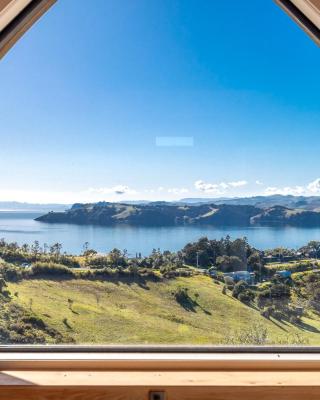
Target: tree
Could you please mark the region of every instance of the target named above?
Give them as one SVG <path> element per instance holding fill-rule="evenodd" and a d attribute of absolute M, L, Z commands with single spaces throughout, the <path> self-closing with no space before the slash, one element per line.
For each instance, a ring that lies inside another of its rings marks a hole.
<path fill-rule="evenodd" d="M 88 262 L 90 257 L 92 257 L 96 255 L 97 255 L 97 251 L 93 249 L 88 249 L 83 252 L 83 256 L 85 257 L 86 262 Z"/>
<path fill-rule="evenodd" d="M 68 307 L 72 312 L 72 308 L 73 306 L 74 300 L 70 298 L 68 298 Z"/>
<path fill-rule="evenodd" d="M 256 276 L 260 279 L 267 273 L 266 268 L 265 268 L 261 257 L 259 252 L 258 251 L 254 251 L 248 258 L 248 265 L 251 270 L 256 273 Z"/>
<path fill-rule="evenodd" d="M 245 281 L 241 280 L 235 284 L 232 292 L 232 296 L 236 298 L 238 298 L 239 294 L 242 293 L 248 289 L 248 285 Z"/>
<path fill-rule="evenodd" d="M 57 259 L 60 256 L 62 248 L 62 244 L 61 244 L 57 242 L 58 243 L 56 243 L 50 247 L 50 254 L 56 257 Z"/>
<path fill-rule="evenodd" d="M 84 256 L 87 251 L 89 247 L 89 243 L 87 240 L 83 245 L 83 254 Z"/>
<path fill-rule="evenodd" d="M 5 287 L 6 289 L 7 285 L 7 284 L 4 278 L 2 277 L 0 277 L 0 292 L 2 292 Z"/>
<path fill-rule="evenodd" d="M 119 249 L 115 248 L 113 250 L 109 252 L 108 256 L 112 265 L 112 266 L 116 267 L 121 266 L 125 266 L 127 265 L 127 261 L 123 254 Z"/>
<path fill-rule="evenodd" d="M 241 239 L 237 239 L 230 243 L 230 255 L 238 257 L 242 262 L 244 266 L 247 264 L 247 253 L 248 245 L 246 237 Z"/>
<path fill-rule="evenodd" d="M 257 295 L 257 304 L 259 308 L 264 308 L 264 307 L 273 305 L 276 309 L 281 310 L 286 309 L 291 298 L 291 294 L 290 287 L 283 283 L 275 283 L 268 289 L 264 290 Z"/>
<path fill-rule="evenodd" d="M 242 260 L 239 257 L 235 256 L 229 256 L 223 255 L 225 256 L 219 256 L 216 261 L 216 266 L 217 264 L 218 269 L 224 272 L 229 272 L 238 271 L 242 269 L 243 268 L 243 264 Z"/>
<path fill-rule="evenodd" d="M 287 285 L 283 283 L 277 283 L 273 285 L 272 285 L 270 289 L 271 293 L 271 297 L 273 301 L 273 302 L 277 307 L 281 309 L 286 307 L 288 304 L 290 300 L 291 296 L 290 287 Z"/>
<path fill-rule="evenodd" d="M 24 253 L 29 253 L 29 245 L 27 244 L 23 244 L 21 247 L 21 249 L 23 252 Z"/>
<path fill-rule="evenodd" d="M 36 242 L 35 240 L 31 247 L 31 251 L 36 257 L 40 252 L 40 248 L 39 241 L 36 240 Z"/>
<path fill-rule="evenodd" d="M 264 309 L 266 306 L 270 306 L 272 304 L 271 293 L 270 289 L 265 289 L 257 294 L 257 304 L 260 309 Z"/>

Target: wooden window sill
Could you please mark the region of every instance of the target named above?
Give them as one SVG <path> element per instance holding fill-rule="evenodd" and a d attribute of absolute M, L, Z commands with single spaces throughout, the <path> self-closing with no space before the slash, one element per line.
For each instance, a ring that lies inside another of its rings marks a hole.
<path fill-rule="evenodd" d="M 256 399 L 258 395 L 263 399 L 296 399 L 307 398 L 311 400 L 320 397 L 320 371 L 310 371 L 306 372 L 296 371 L 240 371 L 236 372 L 228 371 L 185 371 L 181 372 L 175 371 L 164 372 L 154 371 L 108 371 L 104 372 L 100 371 L 91 372 L 87 371 L 2 371 L 0 378 L 0 400 L 17 399 L 53 400 L 64 399 L 76 400 L 85 399 L 130 399 L 134 400 L 147 399 L 150 391 L 164 391 L 168 399 L 182 400 L 195 399 L 207 400 L 211 399 Z"/>
<path fill-rule="evenodd" d="M 24 400 L 28 399 L 39 400 L 86 400 L 119 399 L 148 400 L 150 391 L 165 391 L 167 400 L 186 400 L 196 399 L 205 400 L 227 400 L 242 399 L 251 400 L 284 399 L 291 400 L 305 398 L 311 400 L 320 398 L 320 354 L 163 354 L 100 354 L 36 353 L 32 354 L 14 353 L 1 353 L 0 358 L 0 400 Z"/>
<path fill-rule="evenodd" d="M 261 370 L 265 371 L 284 370 L 297 370 L 302 371 L 311 370 L 320 371 L 320 353 L 304 353 L 300 354 L 288 353 L 205 353 L 135 353 L 125 352 L 105 353 L 101 352 L 89 353 L 73 353 L 63 352 L 58 353 L 52 352 L 48 353 L 40 352 L 0 352 L 0 370 L 46 370 L 50 371 L 54 370 L 73 371 L 77 370 L 94 371 L 153 371 L 157 370 L 162 371 L 222 371 L 229 370 L 236 371 Z"/>

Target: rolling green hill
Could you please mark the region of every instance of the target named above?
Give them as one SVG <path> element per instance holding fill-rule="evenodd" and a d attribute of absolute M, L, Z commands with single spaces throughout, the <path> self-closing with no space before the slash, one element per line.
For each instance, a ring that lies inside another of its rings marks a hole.
<path fill-rule="evenodd" d="M 250 218 L 258 214 L 261 210 L 252 206 L 240 205 L 242 206 L 205 204 L 196 206 L 184 205 L 177 205 L 161 202 L 157 202 L 145 204 L 135 205 L 102 202 L 91 204 L 75 204 L 68 210 L 64 212 L 51 212 L 35 219 L 40 222 L 57 223 L 89 224 L 110 226 L 120 224 L 124 224 L 140 226 L 166 226 L 196 224 L 225 225 L 232 225 L 245 226 L 250 224 Z"/>
<path fill-rule="evenodd" d="M 79 344 L 191 344 L 198 345 L 213 344 L 217 345 L 234 344 L 320 344 L 320 319 L 303 318 L 303 324 L 299 327 L 293 325 L 262 317 L 258 311 L 245 305 L 232 297 L 230 292 L 222 294 L 222 285 L 205 276 L 198 275 L 190 278 L 180 278 L 158 282 L 148 282 L 144 285 L 134 283 L 89 281 L 80 279 L 56 280 L 30 279 L 8 284 L 14 302 L 41 318 L 50 327 L 59 332 L 65 337 L 69 337 Z M 187 288 L 190 302 L 180 304 L 174 295 L 181 288 Z"/>
<path fill-rule="evenodd" d="M 90 224 L 94 225 L 111 226 L 124 224 L 135 226 L 162 226 L 201 225 L 224 226 L 245 226 L 256 225 L 279 226 L 285 225 L 310 227 L 315 226 L 320 226 L 320 212 L 276 206 L 265 209 L 250 205 L 220 204 L 221 205 L 214 204 L 178 205 L 173 203 L 157 202 L 142 204 L 132 204 L 112 203 L 100 202 L 102 203 L 84 204 L 75 204 L 68 210 L 64 212 L 50 212 L 35 219 L 38 221 L 50 223 Z"/>

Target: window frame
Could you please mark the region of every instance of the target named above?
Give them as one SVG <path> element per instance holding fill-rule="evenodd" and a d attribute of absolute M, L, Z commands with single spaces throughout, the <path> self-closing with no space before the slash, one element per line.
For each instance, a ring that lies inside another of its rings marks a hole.
<path fill-rule="evenodd" d="M 33 363 L 37 360 L 46 363 L 50 368 L 64 366 L 66 361 L 73 363 L 75 368 L 89 364 L 100 359 L 102 365 L 113 365 L 122 360 L 126 360 L 135 370 L 137 362 L 141 368 L 142 364 L 154 366 L 154 362 L 162 361 L 170 368 L 176 365 L 180 368 L 184 368 L 183 364 L 187 363 L 188 367 L 197 368 L 203 366 L 206 362 L 210 368 L 220 367 L 235 368 L 236 363 L 239 367 L 243 365 L 247 368 L 249 364 L 256 367 L 262 363 L 265 369 L 269 364 L 271 368 L 277 368 L 281 363 L 290 369 L 299 367 L 312 368 L 316 365 L 320 368 L 320 347 L 312 346 L 194 346 L 111 346 L 83 346 L 67 345 L 63 346 L 37 345 L 0 345 L 0 364 L 4 369 L 11 365 L 19 365 L 28 368 L 34 368 Z M 31 0 L 28 5 L 17 14 L 0 33 L 0 59 L 27 30 L 54 4 L 57 0 Z M 314 27 L 308 25 L 306 20 L 299 14 L 290 0 L 276 0 L 300 25 L 304 23 L 314 36 Z M 5 4 L 11 2 L 6 0 Z"/>

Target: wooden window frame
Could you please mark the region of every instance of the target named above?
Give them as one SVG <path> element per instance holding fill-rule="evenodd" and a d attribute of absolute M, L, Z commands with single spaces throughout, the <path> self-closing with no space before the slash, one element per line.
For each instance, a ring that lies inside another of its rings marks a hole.
<path fill-rule="evenodd" d="M 320 47 L 320 26 L 319 21 L 320 15 L 318 7 L 309 0 L 274 0 L 295 22 L 303 29 L 316 44 Z"/>
<path fill-rule="evenodd" d="M 267 348 L 251 347 L 223 348 L 219 347 L 172 347 L 168 346 L 146 347 L 113 347 L 107 346 L 99 347 L 67 346 L 61 347 L 39 346 L 0 346 L 0 400 L 18 400 L 22 399 L 45 400 L 119 399 L 147 400 L 151 391 L 164 391 L 167 400 L 194 399 L 208 400 L 263 399 L 292 400 L 304 398 L 311 400 L 320 398 L 320 348 L 276 347 Z M 14 44 L 56 0 L 31 0 L 26 6 L 18 10 L 0 33 L 0 59 Z M 276 0 L 311 36 L 315 41 L 319 39 L 318 33 L 311 21 L 299 12 L 291 0 Z M 18 4 L 22 0 L 0 0 L 0 11 L 11 2 Z"/>
<path fill-rule="evenodd" d="M 61 347 L 57 348 L 13 346 L 0 349 L 0 400 L 23 400 L 27 399 L 40 400 L 56 400 L 60 399 L 81 400 L 119 399 L 148 400 L 151 391 L 164 391 L 167 400 L 189 400 L 193 399 L 214 400 L 256 399 L 259 395 L 264 400 L 273 399 L 282 400 L 307 398 L 311 400 L 320 398 L 320 354 L 311 348 L 279 348 L 279 352 L 264 348 L 211 348 L 211 352 L 198 348 L 164 347 L 87 347 Z"/>
<path fill-rule="evenodd" d="M 0 0 L 0 17 L 4 18 L 8 18 L 8 20 L 4 27 L 0 32 L 0 59 L 4 57 L 4 56 L 11 48 L 32 25 L 57 1 L 55 0 L 33 0 L 29 1 L 23 0 Z M 17 12 L 13 11 L 17 9 Z"/>

